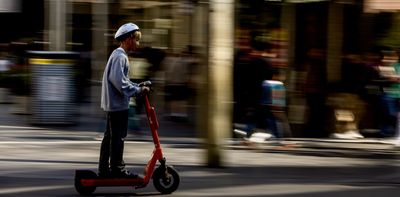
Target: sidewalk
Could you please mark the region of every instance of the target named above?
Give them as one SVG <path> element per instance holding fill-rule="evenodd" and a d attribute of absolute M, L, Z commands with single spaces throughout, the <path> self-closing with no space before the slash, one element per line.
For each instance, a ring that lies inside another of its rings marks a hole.
<path fill-rule="evenodd" d="M 74 133 L 75 136 L 79 136 L 84 133 L 99 137 L 103 134 L 105 123 L 103 113 L 95 103 L 85 102 L 78 105 L 79 115 L 76 125 L 65 125 L 61 126 L 53 125 L 34 125 L 30 124 L 30 115 L 25 113 L 20 113 L 21 109 L 16 109 L 20 107 L 12 101 L 8 103 L 0 103 L 0 126 L 6 127 L 24 127 L 34 129 L 52 130 L 62 134 L 63 133 L 71 137 L 71 131 L 75 131 L 80 133 Z M 285 141 L 295 145 L 294 147 L 321 149 L 328 147 L 340 149 L 349 148 L 361 149 L 365 148 L 368 149 L 375 148 L 380 149 L 393 150 L 394 148 L 395 139 L 391 138 L 374 138 L 352 139 L 316 138 L 287 138 Z M 198 143 L 202 141 L 197 138 L 195 127 L 193 124 L 185 122 L 175 122 L 167 120 L 159 112 L 158 119 L 160 123 L 159 134 L 163 140 L 185 143 L 185 141 L 189 141 L 191 143 Z M 278 147 L 275 141 L 271 141 L 253 146 L 245 145 L 238 139 L 232 139 L 227 142 L 227 146 L 234 146 L 235 148 L 250 149 L 255 147 L 260 148 Z M 138 136 L 131 132 L 128 136 L 128 140 L 145 140 L 147 136 Z M 148 132 L 148 128 L 144 128 L 144 132 Z"/>
<path fill-rule="evenodd" d="M 19 105 L 11 98 L 11 102 L 7 103 L 0 103 L 0 125 L 14 126 L 27 127 L 34 127 L 64 131 L 85 131 L 96 132 L 101 134 L 104 132 L 105 124 L 105 120 L 104 113 L 96 103 L 92 103 L 88 102 L 80 103 L 77 107 L 78 113 L 78 117 L 76 117 L 76 124 L 70 125 L 59 125 L 31 124 L 31 115 L 28 110 L 24 109 Z M 160 123 L 160 127 L 159 132 L 160 136 L 183 137 L 196 137 L 194 126 L 189 123 L 176 122 L 168 121 L 163 118 L 161 113 L 158 118 Z M 144 132 L 149 128 L 143 128 Z"/>
<path fill-rule="evenodd" d="M 272 140 L 261 143 L 256 143 L 250 144 L 236 138 L 232 138 L 226 140 L 222 147 L 227 150 L 243 150 L 259 152 L 274 153 L 285 153 L 299 155 L 312 155 L 316 156 L 354 155 L 358 157 L 391 157 L 396 155 L 400 155 L 400 149 L 394 146 L 392 140 L 372 139 L 349 140 L 327 139 L 295 138 L 287 138 L 280 142 Z M 26 126 L 18 126 L 0 125 L 0 141 L 17 142 L 25 142 L 40 140 L 48 141 L 52 142 L 67 141 L 84 142 L 82 141 L 100 142 L 102 138 L 102 133 L 90 131 L 78 131 L 64 130 L 49 128 Z M 191 136 L 177 136 L 165 135 L 160 137 L 161 145 L 188 148 L 205 148 L 205 140 Z M 137 135 L 129 133 L 126 139 L 129 142 L 152 142 L 151 135 Z"/>

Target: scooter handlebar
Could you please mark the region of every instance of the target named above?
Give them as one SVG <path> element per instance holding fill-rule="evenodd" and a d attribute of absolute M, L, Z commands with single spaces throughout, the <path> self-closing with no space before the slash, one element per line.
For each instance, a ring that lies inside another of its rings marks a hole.
<path fill-rule="evenodd" d="M 151 81 L 146 81 L 139 83 L 139 87 L 145 86 L 150 87 L 151 87 L 152 84 Z"/>
<path fill-rule="evenodd" d="M 145 81 L 138 84 L 139 87 L 148 87 L 149 89 L 149 91 L 145 93 L 142 93 L 142 97 L 143 96 L 150 93 L 152 90 L 152 86 L 151 88 L 152 84 L 151 81 Z"/>

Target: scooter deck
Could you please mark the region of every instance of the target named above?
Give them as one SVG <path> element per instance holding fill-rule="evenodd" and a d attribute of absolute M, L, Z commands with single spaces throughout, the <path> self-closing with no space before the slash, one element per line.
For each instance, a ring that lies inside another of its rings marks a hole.
<path fill-rule="evenodd" d="M 83 186 L 87 187 L 96 186 L 137 186 L 146 185 L 144 180 L 145 179 L 141 177 L 129 178 L 106 178 L 98 177 L 96 178 L 90 178 L 82 179 L 80 180 L 82 185 Z"/>

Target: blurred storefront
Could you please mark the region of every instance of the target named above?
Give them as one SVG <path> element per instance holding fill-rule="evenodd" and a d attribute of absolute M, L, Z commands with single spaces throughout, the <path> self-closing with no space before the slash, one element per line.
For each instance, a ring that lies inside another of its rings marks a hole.
<path fill-rule="evenodd" d="M 268 40 L 271 45 L 270 52 L 272 65 L 283 73 L 288 92 L 289 103 L 289 120 L 296 126 L 304 125 L 307 117 L 307 110 L 305 98 L 306 77 L 310 75 L 305 65 L 311 53 L 317 51 L 323 56 L 321 60 L 322 70 L 315 75 L 322 75 L 320 87 L 328 93 L 335 90 L 337 84 L 343 81 L 343 58 L 349 54 L 363 55 L 371 49 L 380 46 L 399 47 L 399 18 L 400 3 L 396 0 L 272 0 L 236 0 L 222 3 L 234 4 L 234 17 L 213 23 L 234 22 L 234 31 L 227 30 L 226 33 L 234 36 L 234 52 L 250 50 L 251 31 L 256 30 L 261 32 L 260 39 Z M 159 49 L 174 53 L 180 53 L 189 46 L 195 46 L 201 56 L 203 65 L 208 64 L 210 41 L 210 17 L 212 1 L 186 0 L 34 0 L 4 1 L 5 2 L 14 2 L 13 6 L 6 8 L 0 15 L 4 26 L 8 26 L 14 31 L 2 31 L 0 38 L 3 43 L 24 39 L 36 45 L 32 49 L 78 51 L 87 59 L 85 77 L 96 80 L 100 79 L 108 55 L 117 45 L 113 38 L 114 31 L 122 24 L 129 21 L 134 21 L 140 26 L 143 33 L 141 46 Z M 203 77 L 203 81 L 207 81 L 207 65 L 199 73 Z M 16 23 L 6 19 L 10 17 L 14 18 Z M 99 90 L 92 90 L 96 95 Z M 20 22 L 27 26 L 19 26 Z"/>
<path fill-rule="evenodd" d="M 250 50 L 250 31 L 262 31 L 265 37 L 272 45 L 272 53 L 276 55 L 270 59 L 274 67 L 283 68 L 285 75 L 289 101 L 288 111 L 290 120 L 298 136 L 326 136 L 335 129 L 332 125 L 329 102 L 337 92 L 353 94 L 347 86 L 353 86 L 345 80 L 343 74 L 344 58 L 353 55 L 359 58 L 359 62 L 363 61 L 362 57 L 373 49 L 385 47 L 399 48 L 399 42 L 395 35 L 399 35 L 398 18 L 399 3 L 394 0 L 387 1 L 369 0 L 362 1 L 354 0 L 287 0 L 278 1 L 272 0 L 244 1 L 238 0 L 236 4 L 235 47 L 236 51 L 243 51 Z M 309 134 L 303 132 L 307 130 L 313 130 L 305 126 L 311 116 L 317 116 L 321 126 L 315 129 L 317 133 Z M 309 71 L 309 62 L 314 59 L 317 50 L 320 57 L 318 71 L 314 68 Z M 346 105 L 360 106 L 358 95 L 346 97 L 347 98 L 358 98 L 341 104 Z M 312 103 L 316 103 L 316 93 L 321 97 L 318 102 L 322 104 L 313 106 Z M 306 100 L 309 92 L 313 95 L 313 100 Z M 376 127 L 376 125 L 365 125 L 365 127 Z M 316 112 L 310 108 L 317 108 Z"/>
<path fill-rule="evenodd" d="M 3 10 L 9 10 L 1 13 L 2 21 L 7 22 L 6 18 L 11 16 L 18 21 L 9 24 L 15 31 L 4 31 L 1 38 L 6 42 L 16 40 L 21 37 L 29 37 L 43 44 L 55 44 L 51 41 L 53 32 L 64 30 L 63 34 L 57 33 L 64 38 L 53 42 L 63 42 L 65 50 L 80 51 L 95 51 L 106 48 L 106 52 L 98 54 L 95 58 L 101 58 L 109 53 L 116 44 L 112 38 L 114 30 L 121 24 L 128 21 L 136 21 L 144 33 L 142 45 L 165 49 L 171 49 L 177 52 L 181 51 L 188 45 L 203 46 L 207 44 L 207 24 L 208 1 L 186 0 L 148 1 L 142 0 L 65 0 L 59 1 L 43 0 L 29 1 L 12 1 L 14 6 Z M 380 33 L 374 33 L 393 25 L 393 20 L 385 21 L 378 19 L 388 15 L 393 17 L 399 9 L 399 3 L 395 0 L 381 1 L 375 0 L 257 0 L 251 1 L 235 0 L 235 17 L 231 19 L 235 22 L 235 48 L 248 47 L 246 41 L 250 30 L 255 29 L 266 32 L 269 39 L 276 44 L 275 48 L 280 50 L 281 61 L 280 66 L 285 65 L 293 68 L 302 63 L 308 49 L 317 47 L 327 49 L 327 61 L 334 64 L 340 64 L 337 59 L 342 51 L 365 51 L 373 45 L 372 41 Z M 64 25 L 65 27 L 56 27 L 52 18 L 60 18 L 65 21 L 57 26 Z M 329 73 L 329 80 L 337 80 L 341 76 Z M 64 4 L 63 13 L 51 9 Z M 16 25 L 24 20 L 24 31 L 21 30 L 22 26 Z M 55 2 L 64 2 L 59 5 L 51 5 Z M 32 38 L 40 34 L 40 38 Z M 28 35 L 21 35 L 24 32 Z"/>

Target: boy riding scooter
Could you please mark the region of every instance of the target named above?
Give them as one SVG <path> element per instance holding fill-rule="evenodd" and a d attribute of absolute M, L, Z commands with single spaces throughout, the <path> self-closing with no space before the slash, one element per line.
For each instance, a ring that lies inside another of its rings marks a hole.
<path fill-rule="evenodd" d="M 166 166 L 166 160 L 163 156 L 157 132 L 158 124 L 154 108 L 150 106 L 148 95 L 150 82 L 145 82 L 138 84 L 131 82 L 128 77 L 129 69 L 129 65 L 128 52 L 138 49 L 141 34 L 138 26 L 132 23 L 128 23 L 121 26 L 115 34 L 115 39 L 120 42 L 120 46 L 112 52 L 109 58 L 103 75 L 101 99 L 101 108 L 106 112 L 107 120 L 107 127 L 101 144 L 98 170 L 98 174 L 88 170 L 77 170 L 75 176 L 75 188 L 81 194 L 90 194 L 95 191 L 97 186 L 132 186 L 139 188 L 146 186 L 151 178 L 156 189 L 162 193 L 171 193 L 177 189 L 180 181 L 178 173 L 170 166 Z M 145 100 L 145 106 L 155 147 L 151 160 L 147 164 L 143 177 L 131 173 L 125 169 L 125 165 L 123 159 L 124 143 L 124 139 L 127 135 L 129 107 L 129 101 L 131 97 L 137 97 L 144 96 Z M 155 169 L 157 160 L 161 165 Z"/>
<path fill-rule="evenodd" d="M 128 53 L 137 49 L 139 45 L 141 34 L 138 26 L 132 23 L 128 23 L 121 26 L 115 34 L 115 38 L 121 45 L 113 51 L 108 60 L 103 76 L 101 98 L 101 107 L 106 113 L 106 128 L 100 150 L 99 169 L 99 176 L 106 177 L 118 177 L 135 176 L 125 169 L 125 165 L 123 159 L 124 139 L 127 135 L 129 102 L 130 97 L 137 96 L 149 92 L 149 88 L 145 86 L 139 87 L 139 85 L 130 81 L 128 76 L 129 70 L 129 62 Z"/>

